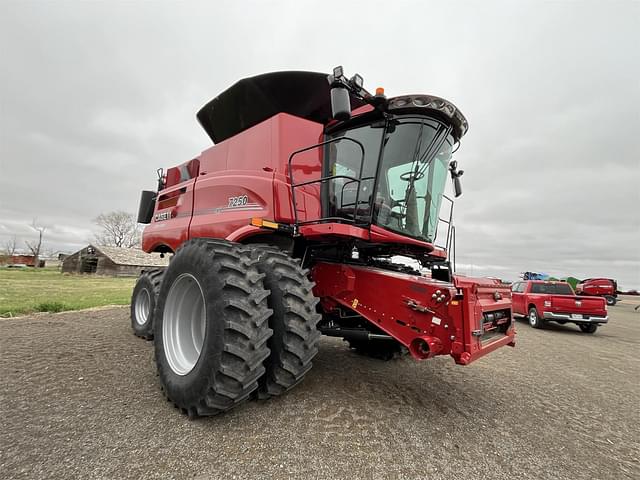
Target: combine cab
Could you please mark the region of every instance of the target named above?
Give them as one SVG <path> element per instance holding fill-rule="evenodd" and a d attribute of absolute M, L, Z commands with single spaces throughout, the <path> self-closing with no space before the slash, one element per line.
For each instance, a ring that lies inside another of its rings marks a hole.
<path fill-rule="evenodd" d="M 358 352 L 382 359 L 408 352 L 417 360 L 448 354 L 463 366 L 502 346 L 515 344 L 509 287 L 488 279 L 474 279 L 454 275 L 448 257 L 455 233 L 449 216 L 440 214 L 444 202 L 452 212 L 452 200 L 443 194 L 448 176 L 452 179 L 456 196 L 461 195 L 460 175 L 452 156 L 468 128 L 466 119 L 451 102 L 429 95 L 407 95 L 388 99 L 380 88 L 372 95 L 364 89 L 360 75 L 347 80 L 339 66 L 331 75 L 307 72 L 278 72 L 241 80 L 203 107 L 196 116 L 215 145 L 184 164 L 160 172 L 158 192 L 143 192 L 138 221 L 149 224 L 143 234 L 144 251 L 174 254 L 168 268 L 143 272 L 132 298 L 132 326 L 137 335 L 154 339 L 160 381 L 168 398 L 189 415 L 210 415 L 225 411 L 253 395 L 265 398 L 283 393 L 301 381 L 311 367 L 320 334 L 342 337 Z M 414 267 L 396 261 L 400 257 L 412 259 Z"/>

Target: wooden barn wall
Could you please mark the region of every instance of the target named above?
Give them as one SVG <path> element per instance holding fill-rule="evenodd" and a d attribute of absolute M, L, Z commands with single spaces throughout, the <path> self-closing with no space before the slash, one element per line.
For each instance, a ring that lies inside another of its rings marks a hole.
<path fill-rule="evenodd" d="M 75 273 L 79 272 L 80 262 L 80 252 L 77 252 L 71 255 L 70 255 L 63 261 L 62 268 L 62 273 Z"/>

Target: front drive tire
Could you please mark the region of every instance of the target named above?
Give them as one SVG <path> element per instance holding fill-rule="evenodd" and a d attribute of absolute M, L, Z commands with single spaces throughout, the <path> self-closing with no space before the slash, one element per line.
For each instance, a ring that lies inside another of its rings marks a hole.
<path fill-rule="evenodd" d="M 616 305 L 617 301 L 617 300 L 615 297 L 611 296 L 606 296 L 605 299 L 606 299 L 606 303 L 608 306 L 612 306 Z"/>
<path fill-rule="evenodd" d="M 132 294 L 130 313 L 132 331 L 137 336 L 149 340 L 153 340 L 153 321 L 157 300 L 165 268 L 152 268 L 143 271 L 137 281 Z"/>
<path fill-rule="evenodd" d="M 592 334 L 596 332 L 599 325 L 595 324 L 579 324 L 579 326 L 580 330 L 584 333 Z"/>
<path fill-rule="evenodd" d="M 536 308 L 534 307 L 530 307 L 528 311 L 528 321 L 531 327 L 538 329 L 543 328 L 544 324 L 544 322 L 540 317 Z"/>
<path fill-rule="evenodd" d="M 312 361 L 318 351 L 317 344 L 321 335 L 316 326 L 322 316 L 316 311 L 317 300 L 312 291 L 314 284 L 308 277 L 308 270 L 302 268 L 297 260 L 276 248 L 268 246 L 252 246 L 254 258 L 258 260 L 258 270 L 265 275 L 263 284 L 271 292 L 268 298 L 268 306 L 274 311 L 268 322 L 274 334 L 267 343 L 271 353 L 264 363 L 267 372 L 259 381 L 258 397 L 264 399 L 282 394 L 301 382 L 306 374 L 312 367 Z"/>
<path fill-rule="evenodd" d="M 214 415 L 228 410 L 247 399 L 258 387 L 258 379 L 266 372 L 262 362 L 269 356 L 267 341 L 272 334 L 267 322 L 271 312 L 267 305 L 268 292 L 263 285 L 263 277 L 256 268 L 256 260 L 251 258 L 249 250 L 239 245 L 224 241 L 198 239 L 186 242 L 178 251 L 167 268 L 158 301 L 154 332 L 155 357 L 162 388 L 168 400 L 191 417 Z"/>

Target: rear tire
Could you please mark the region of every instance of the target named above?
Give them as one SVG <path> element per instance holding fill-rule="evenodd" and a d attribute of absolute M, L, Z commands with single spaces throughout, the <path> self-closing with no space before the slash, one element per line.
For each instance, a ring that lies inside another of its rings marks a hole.
<path fill-rule="evenodd" d="M 149 340 L 153 340 L 153 322 L 156 303 L 165 269 L 163 268 L 145 269 L 141 274 L 137 281 L 133 291 L 130 310 L 131 326 L 134 334 L 139 337 Z"/>
<path fill-rule="evenodd" d="M 314 284 L 308 277 L 308 270 L 302 268 L 298 261 L 276 248 L 268 246 L 252 246 L 254 258 L 258 260 L 257 268 L 264 276 L 264 287 L 270 290 L 268 305 L 273 311 L 268 324 L 274 333 L 267 343 L 271 353 L 264 363 L 267 372 L 259 381 L 258 397 L 264 399 L 282 394 L 301 382 L 306 374 L 312 367 L 312 361 L 318 351 L 317 344 L 321 335 L 316 326 L 322 316 L 315 310 L 318 302 L 312 291 Z"/>
<path fill-rule="evenodd" d="M 598 325 L 596 324 L 579 324 L 579 327 L 583 333 L 593 334 L 597 331 Z"/>
<path fill-rule="evenodd" d="M 544 324 L 543 320 L 540 318 L 537 309 L 534 307 L 530 307 L 528 311 L 528 321 L 531 327 L 538 329 L 543 328 Z"/>
<path fill-rule="evenodd" d="M 247 399 L 258 387 L 258 379 L 266 372 L 262 362 L 269 356 L 267 341 L 273 332 L 268 326 L 268 319 L 271 313 L 267 305 L 268 292 L 263 285 L 263 276 L 258 272 L 255 260 L 251 258 L 250 251 L 239 245 L 223 241 L 199 239 L 189 241 L 180 248 L 167 268 L 158 299 L 157 312 L 154 329 L 154 342 L 156 361 L 162 389 L 168 400 L 191 417 L 214 415 L 228 410 Z"/>
<path fill-rule="evenodd" d="M 608 306 L 613 306 L 617 303 L 617 299 L 615 297 L 611 296 L 606 296 L 605 298 Z"/>

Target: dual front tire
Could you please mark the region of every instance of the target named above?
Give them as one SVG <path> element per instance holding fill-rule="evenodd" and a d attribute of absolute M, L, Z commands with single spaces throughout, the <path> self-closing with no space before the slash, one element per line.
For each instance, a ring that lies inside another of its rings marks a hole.
<path fill-rule="evenodd" d="M 161 385 L 168 400 L 190 417 L 214 415 L 228 410 L 253 396 L 264 398 L 282 394 L 300 382 L 311 367 L 319 334 L 315 326 L 319 318 L 315 310 L 316 300 L 312 292 L 313 284 L 308 278 L 308 272 L 300 267 L 296 260 L 273 248 L 249 247 L 224 241 L 200 239 L 187 242 L 178 251 L 167 268 L 157 298 L 153 330 L 156 362 Z"/>

